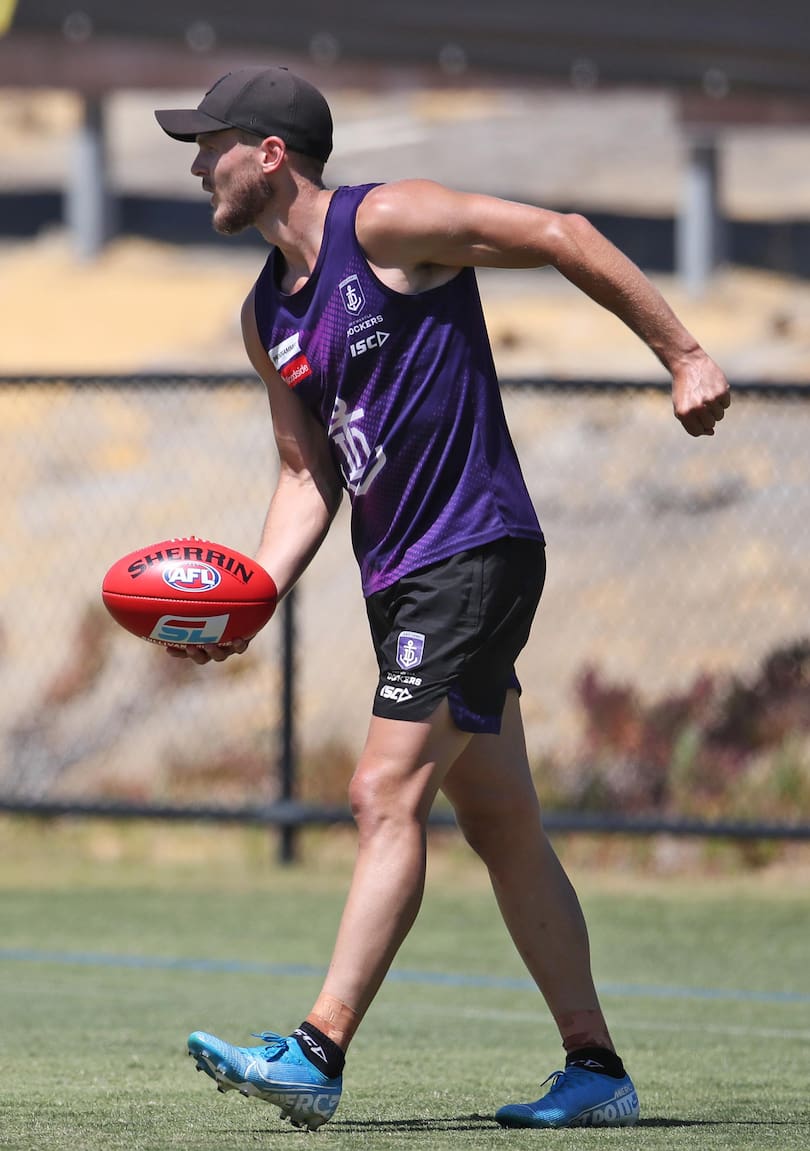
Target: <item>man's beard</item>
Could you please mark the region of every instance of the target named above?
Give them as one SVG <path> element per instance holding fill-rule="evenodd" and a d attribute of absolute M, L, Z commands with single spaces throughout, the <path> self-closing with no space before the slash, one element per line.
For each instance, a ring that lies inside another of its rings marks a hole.
<path fill-rule="evenodd" d="M 254 224 L 272 197 L 272 191 L 266 183 L 260 180 L 251 182 L 245 181 L 231 186 L 228 190 L 226 200 L 219 204 L 215 210 L 212 222 L 215 230 L 223 235 L 236 235 Z"/>

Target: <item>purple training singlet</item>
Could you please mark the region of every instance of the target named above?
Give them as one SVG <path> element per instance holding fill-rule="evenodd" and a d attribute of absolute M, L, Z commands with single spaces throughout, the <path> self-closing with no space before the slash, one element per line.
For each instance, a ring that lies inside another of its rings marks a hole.
<path fill-rule="evenodd" d="M 280 290 L 284 256 L 273 248 L 255 286 L 255 310 L 259 335 L 276 370 L 328 432 L 332 453 L 352 503 L 352 540 L 366 596 L 387 587 L 409 572 L 504 536 L 543 539 L 508 430 L 473 268 L 464 268 L 445 285 L 412 295 L 392 291 L 373 274 L 355 235 L 356 207 L 374 185 L 338 188 L 331 199 L 317 262 L 305 286 L 291 295 Z"/>

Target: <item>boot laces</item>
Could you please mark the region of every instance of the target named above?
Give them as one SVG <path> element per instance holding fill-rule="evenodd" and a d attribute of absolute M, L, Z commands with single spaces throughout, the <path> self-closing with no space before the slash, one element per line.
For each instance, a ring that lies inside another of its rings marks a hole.
<path fill-rule="evenodd" d="M 272 1032 L 264 1032 L 262 1033 L 252 1033 L 252 1037 L 262 1040 L 267 1045 L 260 1052 L 260 1057 L 268 1062 L 281 1057 L 287 1052 L 288 1046 L 288 1039 Z"/>

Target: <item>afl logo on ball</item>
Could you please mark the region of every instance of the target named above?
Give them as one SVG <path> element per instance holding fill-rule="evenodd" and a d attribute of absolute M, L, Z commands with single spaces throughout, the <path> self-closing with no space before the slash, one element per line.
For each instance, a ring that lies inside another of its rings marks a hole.
<path fill-rule="evenodd" d="M 218 586 L 221 579 L 221 574 L 216 568 L 206 563 L 178 563 L 164 566 L 162 576 L 165 583 L 179 591 L 196 593 L 208 591 Z"/>

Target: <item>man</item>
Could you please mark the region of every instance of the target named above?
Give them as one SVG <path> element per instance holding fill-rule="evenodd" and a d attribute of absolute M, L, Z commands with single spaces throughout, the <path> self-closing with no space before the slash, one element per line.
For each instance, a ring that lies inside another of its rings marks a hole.
<path fill-rule="evenodd" d="M 672 373 L 674 413 L 691 435 L 712 435 L 729 402 L 728 382 L 640 271 L 582 218 L 455 191 L 424 180 L 329 191 L 321 176 L 333 142 L 330 110 L 320 92 L 282 67 L 231 72 L 216 83 L 195 110 L 158 111 L 157 119 L 167 134 L 199 146 L 191 169 L 211 196 L 214 228 L 226 234 L 255 226 L 272 249 L 242 312 L 246 352 L 267 386 L 281 469 L 257 554 L 284 595 L 315 556 L 346 489 L 352 504 L 352 531 L 380 672 L 367 739 L 349 789 L 359 835 L 357 860 L 328 973 L 312 1010 L 291 1037 L 262 1032 L 259 1046 L 239 1047 L 201 1031 L 190 1035 L 189 1052 L 223 1090 L 233 1088 L 276 1104 L 294 1124 L 314 1129 L 331 1118 L 339 1102 L 346 1050 L 417 914 L 424 885 L 427 816 L 439 788 L 450 799 L 465 837 L 488 867 L 503 918 L 560 1031 L 567 1064 L 538 1101 L 502 1106 L 495 1118 L 504 1126 L 630 1125 L 638 1119 L 638 1097 L 611 1040 L 591 977 L 587 932 L 576 896 L 544 833 L 525 749 L 514 662 L 528 635 L 545 574 L 544 541 L 506 426 L 475 281 L 474 266 L 530 268 L 550 265 L 634 330 Z M 199 663 L 223 660 L 248 645 L 238 642 L 180 652 Z"/>

